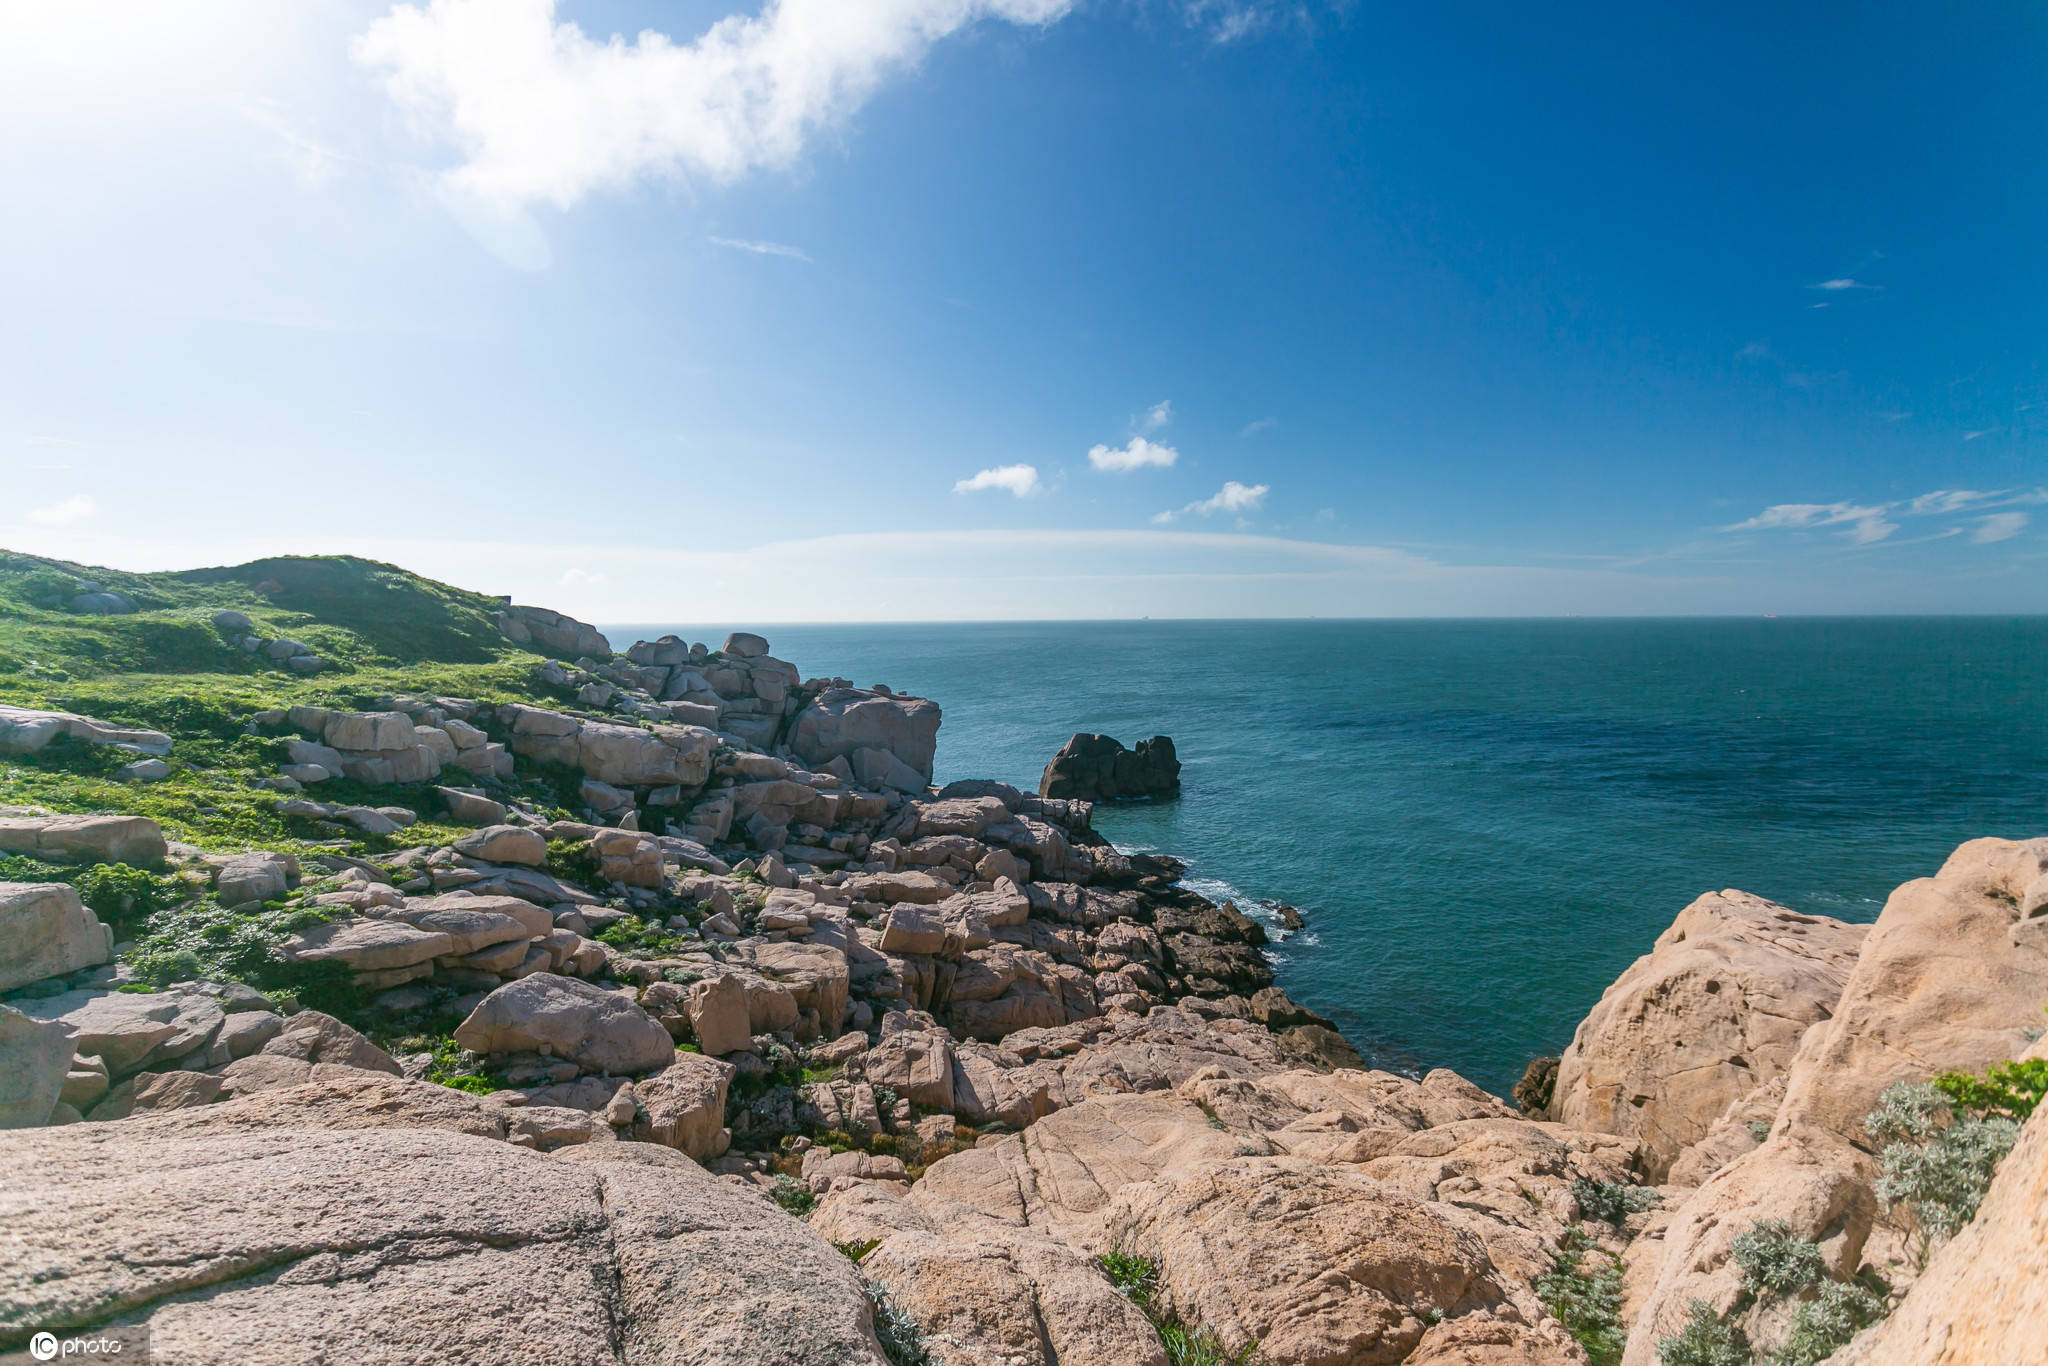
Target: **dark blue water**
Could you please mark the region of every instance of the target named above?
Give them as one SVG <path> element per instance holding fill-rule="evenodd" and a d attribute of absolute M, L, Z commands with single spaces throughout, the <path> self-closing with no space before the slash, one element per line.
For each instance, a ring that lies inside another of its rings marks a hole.
<path fill-rule="evenodd" d="M 1100 810 L 1096 825 L 1120 846 L 1164 850 L 1190 860 L 1195 883 L 1211 894 L 1297 905 L 1309 927 L 1275 951 L 1282 986 L 1328 1015 L 1381 1066 L 1450 1066 L 1497 1092 L 1511 1085 L 1530 1055 L 1559 1050 L 1602 989 L 1700 892 L 1736 886 L 1814 913 L 1869 920 L 1895 884 L 1930 873 L 1965 838 L 2048 834 L 2048 618 L 1871 619 L 1479 622 L 1165 622 L 777 627 L 763 634 L 807 676 L 838 675 L 935 698 L 944 709 L 936 778 L 991 776 L 1033 787 L 1045 762 L 1073 731 L 1174 736 L 1184 765 L 1184 796 L 1169 804 Z M 718 644 L 728 627 L 608 627 L 617 644 L 668 631 Z"/>

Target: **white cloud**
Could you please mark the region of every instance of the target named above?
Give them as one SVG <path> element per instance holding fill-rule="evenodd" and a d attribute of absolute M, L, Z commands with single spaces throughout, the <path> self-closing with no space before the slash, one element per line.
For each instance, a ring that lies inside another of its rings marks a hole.
<path fill-rule="evenodd" d="M 73 525 L 93 517 L 98 511 L 93 499 L 85 495 L 75 495 L 58 503 L 30 510 L 26 515 L 27 520 L 35 525 L 47 527 L 61 527 Z"/>
<path fill-rule="evenodd" d="M 1872 291 L 1881 290 L 1881 286 L 1866 284 L 1849 277 L 1840 277 L 1819 282 L 1809 287 L 1813 289 L 1832 292 L 1857 291 Z"/>
<path fill-rule="evenodd" d="M 1250 422 L 1240 429 L 1239 437 L 1249 437 L 1270 429 L 1278 425 L 1278 419 L 1270 417 L 1266 417 Z"/>
<path fill-rule="evenodd" d="M 1154 524 L 1165 524 L 1180 516 L 1193 515 L 1208 516 L 1220 512 L 1241 513 L 1259 509 L 1271 487 L 1265 484 L 1248 486 L 1233 480 L 1226 482 L 1218 492 L 1209 498 L 1190 503 L 1177 511 L 1168 511 L 1157 514 L 1151 519 Z"/>
<path fill-rule="evenodd" d="M 548 202 L 564 209 L 594 190 L 624 187 L 648 178 L 730 182 L 753 170 L 791 165 L 815 132 L 844 124 L 889 76 L 914 66 L 934 43 L 985 18 L 1041 27 L 1063 18 L 1074 0 L 770 0 L 758 15 L 732 14 L 686 43 L 649 29 L 629 43 L 621 35 L 599 42 L 573 23 L 556 23 L 556 0 L 431 0 L 395 6 L 353 42 L 355 60 L 383 74 L 385 90 L 423 134 L 455 145 L 464 160 L 447 175 L 462 192 L 503 203 Z"/>
<path fill-rule="evenodd" d="M 1912 515 L 1942 514 L 1959 511 L 2000 495 L 1970 490 L 1937 490 L 1917 497 L 1907 502 L 1903 510 Z"/>
<path fill-rule="evenodd" d="M 1885 541 L 1900 529 L 1894 517 L 1945 517 L 1995 508 L 2048 503 L 2048 489 L 1983 491 L 1964 489 L 1939 489 L 1912 498 L 1874 505 L 1839 502 L 1828 504 L 1783 504 L 1770 506 L 1756 516 L 1720 528 L 1725 532 L 1843 528 L 1839 534 L 1859 546 Z M 1971 538 L 1982 545 L 2011 538 L 2028 524 L 2028 513 L 2004 512 L 1985 517 Z M 1957 534 L 1963 528 L 1955 527 L 1901 544 L 1912 544 Z"/>
<path fill-rule="evenodd" d="M 1152 442 L 1142 437 L 1133 437 L 1124 447 L 1115 448 L 1099 444 L 1091 448 L 1088 454 L 1090 465 L 1098 471 L 1123 473 L 1149 467 L 1162 468 L 1171 467 L 1178 458 L 1177 448 Z"/>
<path fill-rule="evenodd" d="M 1999 429 L 1995 428 L 1968 430 L 1963 434 L 1962 441 L 1967 442 L 1972 442 L 1987 436 L 1996 434 Z"/>
<path fill-rule="evenodd" d="M 957 481 L 952 489 L 956 493 L 968 493 L 994 489 L 1004 490 L 1021 499 L 1043 491 L 1037 468 L 1025 462 L 982 470 L 971 478 Z"/>
<path fill-rule="evenodd" d="M 811 263 L 813 259 L 801 248 L 773 242 L 711 236 L 706 239 L 713 244 L 758 255 L 784 257 Z"/>
<path fill-rule="evenodd" d="M 1173 417 L 1171 400 L 1162 400 L 1147 411 L 1142 423 L 1142 429 L 1146 431 L 1154 431 L 1169 424 Z"/>
<path fill-rule="evenodd" d="M 1810 529 L 1879 519 L 1888 510 L 1886 505 L 1867 506 L 1844 502 L 1830 504 L 1784 504 L 1770 506 L 1755 517 L 1727 526 L 1723 530 L 1733 532 L 1769 529 Z"/>
<path fill-rule="evenodd" d="M 558 584 L 565 587 L 596 586 L 604 584 L 607 577 L 604 573 L 591 571 L 577 566 L 572 566 L 565 569 L 558 580 Z"/>
<path fill-rule="evenodd" d="M 2009 511 L 1986 516 L 1971 537 L 1973 542 L 1980 544 L 1990 544 L 2008 539 L 2019 534 L 2029 524 L 2029 513 L 2015 511 Z"/>

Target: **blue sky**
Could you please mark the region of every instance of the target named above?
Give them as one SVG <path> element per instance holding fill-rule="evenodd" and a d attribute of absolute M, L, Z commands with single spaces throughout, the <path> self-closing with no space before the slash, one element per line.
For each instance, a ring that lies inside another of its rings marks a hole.
<path fill-rule="evenodd" d="M 745 0 L 80 3 L 0 8 L 0 308 L 0 545 L 132 568 L 180 567 L 279 552 L 353 551 L 608 621 L 2048 610 L 2047 17 L 2038 6 L 1719 6 L 1691 12 L 1173 0 Z"/>

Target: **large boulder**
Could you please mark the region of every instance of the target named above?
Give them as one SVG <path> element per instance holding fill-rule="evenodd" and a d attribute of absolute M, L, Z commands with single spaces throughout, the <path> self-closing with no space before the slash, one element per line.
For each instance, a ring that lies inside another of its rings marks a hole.
<path fill-rule="evenodd" d="M 218 1000 L 198 991 L 125 992 L 101 989 L 82 989 L 51 996 L 13 1001 L 15 1009 L 38 1020 L 60 1021 L 74 1032 L 73 1044 L 78 1055 L 101 1057 L 111 1077 L 120 1078 L 142 1068 L 174 1064 L 206 1047 L 226 1019 Z"/>
<path fill-rule="evenodd" d="M 756 1194 L 720 1181 L 683 1155 L 646 1144 L 595 1143 L 549 1156 L 451 1127 L 387 1127 L 415 1121 L 408 1113 L 354 1121 L 310 1106 L 326 1089 L 317 1086 L 112 1124 L 25 1131 L 0 1138 L 0 1217 L 13 1249 L 0 1263 L 0 1333 L 17 1342 L 45 1328 L 62 1333 L 118 1321 L 146 1323 L 156 1355 L 173 1361 L 284 1360 L 646 1361 L 731 1366 L 882 1366 L 859 1276 L 848 1258 Z M 375 1078 L 354 1110 L 437 1089 Z M 444 1111 L 494 1110 L 444 1090 Z"/>
<path fill-rule="evenodd" d="M 1239 1157 L 1203 1165 L 1178 1179 L 1130 1185 L 1118 1194 L 1104 1221 L 1119 1232 L 1124 1251 L 1156 1258 L 1160 1270 L 1154 1303 L 1216 1335 L 1228 1353 L 1255 1346 L 1261 1360 L 1277 1366 L 1323 1366 L 1334 1361 L 1362 1366 L 1406 1360 L 1435 1320 L 1501 1308 L 1510 1298 L 1492 1266 L 1485 1243 L 1432 1203 L 1400 1192 L 1349 1168 L 1288 1157 Z"/>
<path fill-rule="evenodd" d="M 1701 896 L 1615 981 L 1579 1027 L 1559 1063 L 1549 1113 L 1568 1126 L 1630 1136 L 1640 1140 L 1646 1175 L 1660 1181 L 1682 1150 L 1701 1139 L 1728 1105 L 1784 1071 L 1808 1026 L 1830 1016 L 1869 927 L 1802 914 L 1745 892 L 1729 890 Z"/>
<path fill-rule="evenodd" d="M 73 1053 L 72 1030 L 60 1021 L 39 1020 L 0 1004 L 0 1130 L 45 1125 L 65 1088 Z"/>
<path fill-rule="evenodd" d="M 171 747 L 170 736 L 148 729 L 124 727 L 70 713 L 0 705 L 0 754 L 23 754 L 37 752 L 61 735 L 89 744 L 116 747 L 157 756 L 168 755 Z"/>
<path fill-rule="evenodd" d="M 591 1071 L 613 1074 L 636 1074 L 664 1068 L 673 1061 L 676 1049 L 666 1029 L 627 997 L 580 980 L 548 973 L 536 973 L 496 989 L 483 999 L 454 1032 L 456 1042 L 480 1055 L 531 1051 L 549 1053 Z"/>
<path fill-rule="evenodd" d="M 789 742 L 792 754 L 815 770 L 842 756 L 851 761 L 856 750 L 883 749 L 928 782 L 932 774 L 941 710 L 937 703 L 925 699 L 852 689 L 832 689 L 823 693 L 797 715 Z"/>
<path fill-rule="evenodd" d="M 139 865 L 154 865 L 162 861 L 168 849 L 158 823 L 145 817 L 105 815 L 57 815 L 49 816 L 0 817 L 0 853 L 29 854 L 69 861 L 120 862 Z"/>
<path fill-rule="evenodd" d="M 539 867 L 547 861 L 546 839 L 537 831 L 519 826 L 494 824 L 461 838 L 452 846 L 458 853 L 486 862 Z"/>
<path fill-rule="evenodd" d="M 1045 767 L 1038 790 L 1041 797 L 1093 801 L 1167 798 L 1179 793 L 1181 767 L 1171 737 L 1156 736 L 1129 750 L 1111 736 L 1077 732 Z"/>
<path fill-rule="evenodd" d="M 728 1085 L 735 1071 L 732 1065 L 704 1055 L 678 1052 L 672 1066 L 633 1085 L 637 1107 L 633 1138 L 666 1145 L 701 1161 L 722 1156 L 730 1145 L 730 1133 L 723 1125 Z"/>
<path fill-rule="evenodd" d="M 1961 845 L 1934 877 L 1908 882 L 1894 891 L 1869 933 L 1831 1017 L 1810 1027 L 1786 1075 L 1784 1096 L 1765 1141 L 1714 1173 L 1672 1214 L 1630 1334 L 1624 1366 L 1652 1366 L 1657 1340 L 1679 1330 L 1696 1298 L 1723 1313 L 1738 1304 L 1741 1277 L 1730 1253 L 1733 1240 L 1762 1218 L 1784 1220 L 1797 1235 L 1818 1241 L 1830 1273 L 1844 1279 L 1866 1266 L 1891 1281 L 1910 1274 L 1914 1251 L 1908 1240 L 1880 1222 L 1877 1163 L 1864 1121 L 1883 1091 L 1896 1082 L 1919 1082 L 1946 1070 L 1978 1071 L 2028 1048 L 2048 994 L 2048 948 L 2022 915 L 2030 891 L 2048 877 L 2048 838 L 2023 841 L 1984 839 Z"/>
<path fill-rule="evenodd" d="M 583 656 L 607 658 L 612 652 L 607 638 L 592 626 L 552 610 L 532 606 L 509 605 L 498 618 L 501 631 L 515 643 L 539 646 L 540 650 L 572 659 Z"/>
<path fill-rule="evenodd" d="M 0 883 L 0 992 L 110 961 L 112 954 L 112 932 L 82 901 L 70 885 Z"/>

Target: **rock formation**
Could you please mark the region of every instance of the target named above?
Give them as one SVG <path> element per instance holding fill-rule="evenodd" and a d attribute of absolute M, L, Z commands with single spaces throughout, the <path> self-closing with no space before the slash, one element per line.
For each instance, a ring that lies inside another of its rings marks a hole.
<path fill-rule="evenodd" d="M 1646 1366 L 1699 1301 L 1775 1352 L 1792 1312 L 1744 1293 L 1732 1245 L 1763 1219 L 1813 1241 L 1829 1279 L 1885 1281 L 1896 1312 L 1843 1349 L 1838 1364 L 2041 1362 L 2007 1330 L 2048 1308 L 2040 1213 L 2047 1129 L 2034 1117 L 1975 1220 L 1919 1272 L 1907 1229 L 1878 1196 L 1876 1146 L 1861 1122 L 1887 1085 L 2014 1058 L 2030 1047 L 2048 991 L 2048 841 L 1977 841 L 1893 895 L 1874 927 L 1843 925 L 1730 890 L 1701 897 L 1607 991 L 1560 1058 L 1532 1067 L 1512 1106 L 1442 1069 L 1415 1079 L 1363 1068 L 1330 1022 L 1275 989 L 1259 924 L 1184 887 L 1174 859 L 1117 853 L 1094 829 L 1091 801 L 1171 794 L 1179 779 L 1171 742 L 1075 736 L 1031 794 L 995 781 L 930 785 L 940 709 L 927 700 L 800 675 L 758 636 L 636 642 L 621 655 L 582 622 L 506 604 L 497 629 L 573 659 L 534 663 L 531 690 L 511 698 L 311 693 L 248 718 L 276 768 L 252 774 L 299 837 L 274 849 L 182 844 L 148 818 L 105 812 L 0 811 L 0 850 L 54 866 L 131 864 L 169 909 L 96 914 L 67 882 L 0 884 L 0 1217 L 17 1255 L 0 1259 L 0 1349 L 38 1332 L 146 1326 L 166 1360 L 399 1358 L 900 1363 L 904 1333 L 945 1366 L 1164 1366 L 1181 1335 L 1281 1366 L 1551 1366 L 1586 1362 L 1584 1306 L 1611 1301 L 1603 1353 L 1627 1330 L 1626 1362 Z M 0 741 L 136 744 L 137 731 L 64 713 L 0 712 Z M 173 948 L 239 937 L 261 951 L 199 960 L 236 971 L 181 977 Z M 306 796 L 334 783 L 389 789 L 386 806 Z"/>
<path fill-rule="evenodd" d="M 1042 774 L 1039 790 L 1041 797 L 1094 801 L 1160 799 L 1179 793 L 1181 767 L 1171 738 L 1159 735 L 1141 742 L 1131 751 L 1110 736 L 1082 733 L 1074 735 L 1051 760 Z"/>

